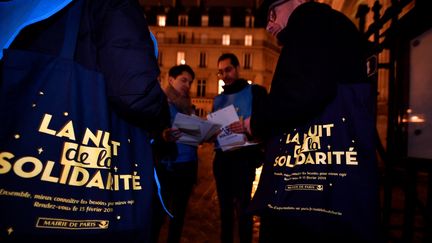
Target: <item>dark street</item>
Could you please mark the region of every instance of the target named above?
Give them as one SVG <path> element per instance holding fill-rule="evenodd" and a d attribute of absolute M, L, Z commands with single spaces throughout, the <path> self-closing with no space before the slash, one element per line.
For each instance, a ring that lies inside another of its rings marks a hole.
<path fill-rule="evenodd" d="M 220 222 L 219 217 L 219 211 L 215 184 L 212 171 L 212 163 L 214 154 L 212 144 L 204 144 L 199 147 L 198 151 L 199 163 L 198 182 L 190 199 L 185 221 L 182 238 L 182 243 L 215 243 L 219 242 L 219 226 Z M 254 235 L 254 242 L 258 242 L 258 220 L 255 220 Z M 160 241 L 158 242 L 165 242 L 166 238 L 166 227 L 163 227 L 161 232 Z"/>

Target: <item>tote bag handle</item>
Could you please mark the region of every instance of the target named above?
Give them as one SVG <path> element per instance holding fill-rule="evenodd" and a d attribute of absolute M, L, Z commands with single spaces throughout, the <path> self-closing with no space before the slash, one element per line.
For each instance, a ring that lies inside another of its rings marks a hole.
<path fill-rule="evenodd" d="M 66 17 L 66 21 L 64 37 L 63 44 L 60 55 L 62 58 L 73 60 L 77 41 L 80 24 L 82 6 L 83 4 L 83 0 L 80 0 L 72 2 L 73 6 L 69 9 Z"/>

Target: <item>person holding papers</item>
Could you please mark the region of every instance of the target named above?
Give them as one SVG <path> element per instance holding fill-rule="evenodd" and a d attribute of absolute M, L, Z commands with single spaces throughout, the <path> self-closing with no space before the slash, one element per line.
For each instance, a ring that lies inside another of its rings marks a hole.
<path fill-rule="evenodd" d="M 197 146 L 181 143 L 180 144 L 179 139 L 182 135 L 182 131 L 177 128 L 168 128 L 163 131 L 162 137 L 165 142 L 176 142 L 177 152 L 177 158 L 162 157 L 158 164 L 157 169 L 162 189 L 162 196 L 168 209 L 173 216 L 169 222 L 169 229 L 167 242 L 180 242 L 188 201 L 192 192 L 197 176 Z M 178 112 L 185 115 L 194 115 L 195 111 L 189 95 L 190 89 L 195 76 L 194 72 L 190 66 L 186 65 L 179 65 L 171 68 L 169 72 L 168 86 L 164 90 L 167 96 L 170 109 L 172 123 Z M 163 213 L 161 209 L 159 216 L 156 220 L 158 225 L 158 232 L 163 222 Z M 158 242 L 156 238 L 155 242 Z"/>
<path fill-rule="evenodd" d="M 238 59 L 233 53 L 225 53 L 220 56 L 218 60 L 218 78 L 224 80 L 223 92 L 215 97 L 213 108 L 214 113 L 210 114 L 208 118 L 211 122 L 212 115 L 228 114 L 225 118 L 234 118 L 230 124 L 224 124 L 215 143 L 215 157 L 213 167 L 213 171 L 216 183 L 220 209 L 221 225 L 221 243 L 235 242 L 233 235 L 238 235 L 241 243 L 250 243 L 252 239 L 253 220 L 252 215 L 246 213 L 246 209 L 251 199 L 252 188 L 252 184 L 255 177 L 255 170 L 261 163 L 261 147 L 256 143 L 251 143 L 255 139 L 250 135 L 249 123 L 250 117 L 262 99 L 266 98 L 267 92 L 264 87 L 256 85 L 251 85 L 244 79 L 239 78 L 239 70 L 240 68 Z M 228 140 L 223 138 L 233 138 L 232 146 L 228 146 L 221 147 L 220 142 Z M 229 111 L 232 104 L 237 114 L 231 116 Z M 234 234 L 234 227 L 239 230 L 238 234 Z M 233 226 L 235 221 L 238 226 Z M 240 135 L 240 141 L 237 135 Z"/>

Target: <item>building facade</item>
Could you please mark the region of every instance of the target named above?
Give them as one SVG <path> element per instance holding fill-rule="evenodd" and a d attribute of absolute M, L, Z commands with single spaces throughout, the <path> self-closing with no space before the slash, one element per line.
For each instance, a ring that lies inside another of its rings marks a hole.
<path fill-rule="evenodd" d="M 159 54 L 158 60 L 161 70 L 161 80 L 163 86 L 167 85 L 168 71 L 172 66 L 180 64 L 189 64 L 197 74 L 191 90 L 193 101 L 199 112 L 200 116 L 205 117 L 211 110 L 214 96 L 221 92 L 222 81 L 217 79 L 217 59 L 222 53 L 231 52 L 238 56 L 241 66 L 241 76 L 253 83 L 262 85 L 269 90 L 273 71 L 275 68 L 280 49 L 276 39 L 265 31 L 265 21 L 259 11 L 259 6 L 263 0 L 228 0 L 212 1 L 207 3 L 203 0 L 140 0 L 151 30 L 158 40 Z M 379 1 L 373 0 L 316 0 L 330 5 L 331 7 L 344 13 L 363 31 L 373 22 L 372 6 Z M 386 70 L 380 70 L 378 85 L 378 107 L 386 107 L 388 98 L 388 89 L 386 81 Z M 366 7 L 368 12 L 364 24 L 359 23 L 358 12 L 361 6 Z M 388 58 L 388 52 L 384 51 L 379 56 L 380 62 L 386 62 Z M 380 1 L 383 13 L 390 4 L 391 0 Z"/>
<path fill-rule="evenodd" d="M 200 116 L 204 117 L 211 111 L 214 97 L 222 91 L 223 81 L 217 78 L 217 59 L 222 53 L 233 52 L 240 60 L 240 76 L 252 83 L 261 85 L 269 89 L 273 72 L 276 64 L 280 49 L 275 38 L 266 32 L 262 22 L 258 21 L 255 9 L 251 8 L 235 7 L 229 8 L 196 6 L 186 7 L 181 5 L 167 6 L 143 6 L 151 30 L 158 42 L 159 53 L 158 60 L 161 71 L 161 78 L 162 86 L 166 86 L 168 81 L 168 71 L 172 66 L 180 64 L 189 64 L 196 74 L 191 90 L 192 101 L 196 107 Z"/>

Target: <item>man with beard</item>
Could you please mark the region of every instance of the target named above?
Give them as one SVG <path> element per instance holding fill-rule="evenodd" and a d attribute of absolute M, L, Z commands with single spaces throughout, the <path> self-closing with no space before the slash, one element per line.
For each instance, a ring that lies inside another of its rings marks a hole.
<path fill-rule="evenodd" d="M 255 178 L 255 168 L 261 165 L 261 148 L 259 144 L 238 148 L 234 150 L 223 151 L 216 142 L 215 151 L 216 152 L 213 167 L 213 171 L 216 183 L 220 209 L 221 225 L 221 242 L 224 243 L 236 242 L 233 235 L 238 235 L 240 243 L 250 243 L 252 240 L 252 232 L 253 220 L 252 215 L 247 213 L 246 209 L 250 202 L 253 181 Z M 240 65 L 237 57 L 231 53 L 223 53 L 218 60 L 218 78 L 224 81 L 223 92 L 215 97 L 213 108 L 214 112 L 230 105 L 234 105 L 240 120 L 229 125 L 229 130 L 234 133 L 243 134 L 247 137 L 248 141 L 256 141 L 248 129 L 250 117 L 266 96 L 267 92 L 265 88 L 256 84 L 251 85 L 246 80 L 239 77 L 239 73 Z M 238 229 L 238 234 L 234 234 L 234 229 Z"/>

